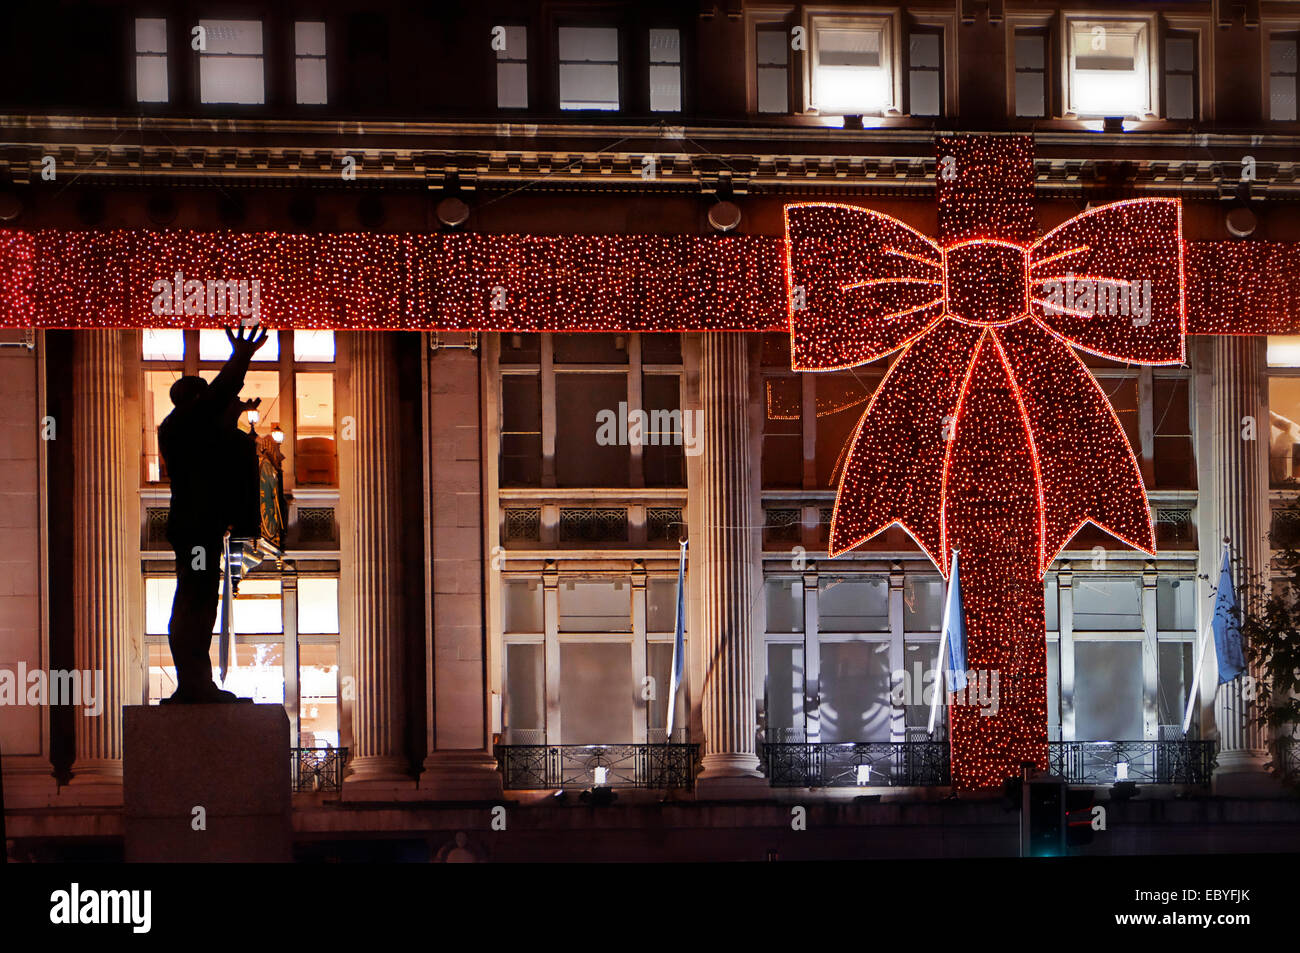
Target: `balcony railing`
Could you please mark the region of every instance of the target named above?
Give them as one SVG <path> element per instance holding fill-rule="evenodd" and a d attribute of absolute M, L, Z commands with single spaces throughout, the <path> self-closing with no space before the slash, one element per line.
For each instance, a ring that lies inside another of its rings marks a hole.
<path fill-rule="evenodd" d="M 1112 784 L 1122 780 L 1144 784 L 1164 784 L 1209 785 L 1216 758 L 1216 741 L 1172 740 L 1114 741 L 1064 741 L 1049 743 L 1049 769 L 1051 773 L 1063 777 L 1069 784 Z"/>
<path fill-rule="evenodd" d="M 1275 753 L 1274 758 L 1276 767 L 1282 777 L 1293 782 L 1300 783 L 1300 738 L 1279 738 L 1275 743 Z"/>
<path fill-rule="evenodd" d="M 349 749 L 344 748 L 291 748 L 291 790 L 296 793 L 313 792 L 340 792 Z"/>
<path fill-rule="evenodd" d="M 776 787 L 940 786 L 950 784 L 949 743 L 945 741 L 909 741 L 905 742 L 798 743 L 771 743 L 762 746 L 761 757 L 770 785 Z"/>
<path fill-rule="evenodd" d="M 503 787 L 508 790 L 607 787 L 663 789 L 674 788 L 690 788 L 694 782 L 698 745 L 690 744 L 523 745 L 497 745 L 495 752 L 503 778 Z"/>

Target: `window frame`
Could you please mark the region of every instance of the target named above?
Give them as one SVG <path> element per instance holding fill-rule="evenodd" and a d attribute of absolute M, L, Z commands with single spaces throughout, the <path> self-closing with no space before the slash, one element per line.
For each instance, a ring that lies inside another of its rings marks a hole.
<path fill-rule="evenodd" d="M 521 59 L 508 56 L 503 58 L 500 51 L 492 51 L 493 55 L 495 94 L 495 109 L 505 113 L 516 113 L 528 110 L 534 101 L 533 72 L 530 68 L 530 47 L 534 45 L 529 23 L 516 19 L 504 19 L 494 22 L 492 26 L 523 29 L 525 38 L 525 56 Z M 524 93 L 525 103 L 521 106 L 503 106 L 500 102 L 501 93 L 500 68 L 502 64 L 522 64 L 524 71 Z M 556 49 L 558 54 L 558 32 Z"/>
<path fill-rule="evenodd" d="M 902 56 L 899 49 L 902 26 L 901 10 L 897 8 L 872 7 L 840 8 L 817 7 L 805 8 L 803 18 L 807 48 L 803 57 L 804 89 L 803 114 L 834 118 L 850 115 L 890 118 L 902 117 L 903 78 L 902 73 Z M 881 70 L 889 80 L 889 101 L 876 112 L 854 113 L 828 109 L 818 104 L 817 79 L 819 56 L 818 29 L 871 29 L 880 34 Z"/>
<path fill-rule="evenodd" d="M 614 19 L 596 19 L 577 21 L 566 18 L 555 22 L 551 25 L 551 38 L 553 46 L 552 74 L 555 92 L 555 109 L 559 114 L 593 117 L 600 116 L 621 115 L 627 110 L 629 85 L 628 36 L 631 31 L 626 24 Z M 613 29 L 616 33 L 617 60 L 612 64 L 616 67 L 617 103 L 613 108 L 589 107 L 565 108 L 561 67 L 570 63 L 594 63 L 610 65 L 604 61 L 579 60 L 566 61 L 561 58 L 560 47 L 560 31 L 566 29 Z"/>
<path fill-rule="evenodd" d="M 131 101 L 137 108 L 148 109 L 164 108 L 171 105 L 173 92 L 173 74 L 170 50 L 172 25 L 170 17 L 135 16 L 130 19 L 130 31 L 129 36 L 131 71 Z M 165 97 L 159 100 L 140 100 L 139 95 L 139 64 L 141 59 L 162 59 L 165 87 Z M 138 30 L 140 21 L 160 20 L 163 25 L 164 49 L 160 52 L 153 51 L 141 52 L 139 48 Z"/>
<path fill-rule="evenodd" d="M 1293 123 L 1300 122 L 1300 20 L 1269 19 L 1262 23 L 1260 28 L 1261 46 L 1261 62 L 1262 94 L 1261 109 L 1263 120 L 1269 123 Z M 1296 84 L 1296 116 L 1290 119 L 1273 118 L 1272 114 L 1271 91 L 1273 76 L 1282 74 L 1274 74 L 1272 70 L 1270 45 L 1275 34 L 1286 34 L 1297 46 L 1297 71 L 1294 75 Z"/>
<path fill-rule="evenodd" d="M 257 54 L 232 54 L 193 50 L 192 73 L 194 103 L 197 108 L 220 107 L 229 110 L 255 111 L 264 109 L 272 104 L 272 89 L 268 47 L 272 34 L 268 27 L 269 16 L 244 16 L 199 17 L 193 25 L 202 26 L 210 33 L 212 27 L 230 23 L 258 23 L 260 31 L 261 52 Z M 203 86 L 203 63 L 205 59 L 219 60 L 226 58 L 256 60 L 261 68 L 261 102 L 248 102 L 225 100 L 205 100 Z M 206 37 L 207 45 L 211 46 L 211 35 Z M 291 47 L 296 50 L 296 43 Z"/>
<path fill-rule="evenodd" d="M 1161 101 L 1162 51 L 1157 40 L 1159 36 L 1157 14 L 1107 14 L 1085 11 L 1061 10 L 1060 15 L 1060 51 L 1061 75 L 1063 79 L 1063 118 L 1096 121 L 1109 117 L 1092 113 L 1082 113 L 1076 105 L 1074 79 L 1076 69 L 1073 39 L 1077 28 L 1085 28 L 1090 31 L 1093 27 L 1114 24 L 1137 26 L 1135 48 L 1140 58 L 1145 57 L 1146 80 L 1144 108 L 1122 117 L 1136 121 L 1152 121 L 1161 118 L 1155 111 Z"/>

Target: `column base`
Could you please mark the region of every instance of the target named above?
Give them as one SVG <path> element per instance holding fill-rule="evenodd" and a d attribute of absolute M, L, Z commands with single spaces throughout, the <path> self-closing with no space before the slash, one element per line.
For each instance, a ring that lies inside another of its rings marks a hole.
<path fill-rule="evenodd" d="M 54 806 L 58 795 L 58 784 L 48 759 L 32 759 L 32 764 L 24 764 L 21 756 L 5 760 L 3 779 L 3 787 L 6 810 Z M 11 765 L 10 760 L 17 763 Z"/>
<path fill-rule="evenodd" d="M 74 763 L 68 783 L 61 789 L 60 800 L 86 806 L 115 806 L 123 804 L 123 762 L 115 759 L 84 759 Z"/>
<path fill-rule="evenodd" d="M 419 789 L 434 800 L 457 801 L 479 801 L 499 799 L 503 795 L 502 778 L 495 758 L 481 750 L 442 750 L 432 752 L 426 757 L 418 785 Z"/>
<path fill-rule="evenodd" d="M 697 800 L 742 800 L 765 799 L 773 796 L 766 777 L 758 770 L 759 762 L 757 756 L 750 754 L 708 754 L 703 758 L 701 773 L 697 775 L 695 789 Z"/>
<path fill-rule="evenodd" d="M 411 800 L 415 792 L 415 782 L 409 773 L 407 760 L 400 756 L 360 756 L 349 760 L 347 767 L 348 772 L 343 782 L 342 800 Z"/>
<path fill-rule="evenodd" d="M 1259 749 L 1243 749 L 1219 752 L 1212 778 L 1212 791 L 1215 796 L 1250 798 L 1275 798 L 1283 795 L 1286 789 L 1278 779 L 1268 772 L 1265 766 L 1269 759 L 1266 751 Z"/>

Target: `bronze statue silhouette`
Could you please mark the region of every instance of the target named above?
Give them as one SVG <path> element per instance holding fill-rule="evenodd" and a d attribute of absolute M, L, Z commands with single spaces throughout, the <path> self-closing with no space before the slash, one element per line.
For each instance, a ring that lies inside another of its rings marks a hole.
<path fill-rule="evenodd" d="M 176 671 L 177 689 L 167 703 L 218 703 L 238 701 L 233 693 L 218 688 L 213 680 L 209 650 L 218 610 L 223 539 L 228 530 L 233 536 L 258 537 L 261 519 L 258 498 L 258 463 L 255 434 L 238 429 L 239 413 L 260 404 L 259 400 L 241 401 L 239 397 L 252 356 L 268 340 L 265 330 L 250 328 L 247 335 L 226 331 L 233 353 L 211 384 L 199 376 L 181 376 L 169 389 L 174 408 L 158 427 L 159 446 L 171 485 L 171 501 L 166 533 L 175 554 L 177 583 L 167 637 Z"/>

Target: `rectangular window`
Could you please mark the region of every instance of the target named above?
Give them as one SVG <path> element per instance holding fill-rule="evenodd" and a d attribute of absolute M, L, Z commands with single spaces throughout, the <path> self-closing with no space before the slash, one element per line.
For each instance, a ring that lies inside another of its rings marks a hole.
<path fill-rule="evenodd" d="M 333 634 L 339 632 L 338 578 L 300 577 L 298 583 L 297 629 L 299 634 Z"/>
<path fill-rule="evenodd" d="M 756 31 L 756 75 L 757 109 L 759 113 L 776 113 L 783 114 L 789 112 L 789 99 L 788 34 L 784 27 L 761 26 Z"/>
<path fill-rule="evenodd" d="M 804 714 L 804 683 L 805 679 L 804 648 L 801 643 L 769 642 L 767 646 L 767 673 L 765 689 L 765 738 L 770 743 L 792 743 L 804 741 L 806 733 Z"/>
<path fill-rule="evenodd" d="M 1192 631 L 1196 630 L 1196 582 L 1194 577 L 1162 577 L 1157 580 L 1157 627 L 1161 632 Z"/>
<path fill-rule="evenodd" d="M 294 331 L 293 340 L 294 361 L 304 362 L 332 362 L 335 358 L 335 344 L 333 330 L 300 330 Z M 268 332 L 274 336 L 276 332 Z M 267 347 L 272 343 L 268 340 Z"/>
<path fill-rule="evenodd" d="M 802 633 L 805 627 L 804 618 L 804 601 L 803 582 L 798 579 L 777 579 L 766 579 L 764 590 L 766 611 L 766 632 L 771 633 Z"/>
<path fill-rule="evenodd" d="M 820 632 L 867 632 L 886 631 L 890 630 L 888 603 L 889 588 L 887 579 L 880 577 L 850 576 L 824 576 L 819 580 L 818 595 L 818 627 Z"/>
<path fill-rule="evenodd" d="M 1148 24 L 1144 21 L 1073 19 L 1068 22 L 1069 88 L 1070 111 L 1078 116 L 1093 117 L 1143 117 L 1151 113 L 1149 35 Z"/>
<path fill-rule="evenodd" d="M 1154 487 L 1159 488 L 1194 488 L 1196 484 L 1195 465 L 1190 418 L 1189 394 L 1190 382 L 1184 378 L 1168 378 L 1154 377 L 1153 382 L 1154 453 Z"/>
<path fill-rule="evenodd" d="M 642 379 L 642 402 L 646 417 L 646 431 L 643 436 L 642 454 L 644 482 L 647 487 L 685 486 L 683 410 L 680 406 L 680 387 L 678 374 L 645 374 Z M 691 440 L 698 440 L 699 436 L 692 427 Z"/>
<path fill-rule="evenodd" d="M 299 691 L 301 723 L 299 745 L 303 747 L 339 747 L 339 647 L 337 642 L 304 642 L 299 645 Z"/>
<path fill-rule="evenodd" d="M 509 25 L 504 27 L 504 46 L 496 51 L 497 67 L 497 108 L 510 109 L 522 109 L 528 107 L 527 32 L 526 26 Z"/>
<path fill-rule="evenodd" d="M 559 683 L 561 744 L 624 744 L 633 742 L 633 692 L 628 690 L 632 684 L 632 644 L 625 642 L 562 642 L 559 648 Z"/>
<path fill-rule="evenodd" d="M 1141 740 L 1143 736 L 1143 702 L 1142 643 L 1138 641 L 1098 641 L 1076 640 L 1074 644 L 1075 684 L 1075 739 L 1083 741 L 1112 741 Z"/>
<path fill-rule="evenodd" d="M 1269 379 L 1270 439 L 1270 480 L 1273 485 L 1283 485 L 1300 477 L 1300 377 L 1288 377 L 1274 376 Z"/>
<path fill-rule="evenodd" d="M 145 384 L 142 395 L 144 478 L 147 483 L 157 483 L 166 481 L 158 440 L 157 427 L 173 408 L 170 396 L 170 388 L 179 375 L 174 371 L 145 371 Z"/>
<path fill-rule="evenodd" d="M 938 30 L 913 30 L 909 36 L 908 53 L 908 76 L 909 114 L 915 116 L 937 116 L 942 114 L 943 61 L 942 32 Z"/>
<path fill-rule="evenodd" d="M 650 743 L 663 743 L 670 740 L 677 743 L 685 742 L 686 730 L 685 691 L 680 689 L 675 698 L 674 726 L 673 739 L 666 739 L 667 715 L 671 684 L 672 662 L 674 647 L 673 642 L 653 642 L 647 644 L 647 674 L 652 678 L 655 689 L 653 697 L 647 700 L 647 725 Z M 684 641 L 684 648 L 689 648 Z"/>
<path fill-rule="evenodd" d="M 761 464 L 762 486 L 774 488 L 797 488 L 803 486 L 802 380 L 796 377 L 773 377 L 765 379 L 765 409 Z"/>
<path fill-rule="evenodd" d="M 823 642 L 820 647 L 820 739 L 824 742 L 890 741 L 890 722 L 892 711 L 890 687 L 890 643 L 886 641 L 849 641 L 845 642 Z"/>
<path fill-rule="evenodd" d="M 504 724 L 507 744 L 545 744 L 545 731 L 544 646 L 540 644 L 507 644 L 505 648 L 506 659 Z"/>
<path fill-rule="evenodd" d="M 200 20 L 199 24 L 204 30 L 205 49 L 199 50 L 199 70 L 200 102 L 206 103 L 261 104 L 265 103 L 262 23 L 258 20 Z"/>
<path fill-rule="evenodd" d="M 680 31 L 676 29 L 650 29 L 649 34 L 649 58 L 650 110 L 656 112 L 681 112 L 681 52 Z"/>
<path fill-rule="evenodd" d="M 204 329 L 199 331 L 199 361 L 208 361 L 223 362 L 228 361 L 232 354 L 232 347 L 224 331 L 219 329 Z M 274 330 L 267 330 L 267 342 L 253 355 L 252 362 L 277 362 L 279 357 L 279 345 L 278 332 Z"/>
<path fill-rule="evenodd" d="M 542 443 L 541 426 L 542 420 L 540 375 L 533 374 L 503 374 L 501 378 L 501 415 L 500 482 L 502 486 L 540 486 L 542 473 Z"/>
<path fill-rule="evenodd" d="M 1190 692 L 1194 668 L 1194 643 L 1190 641 L 1163 641 L 1158 644 L 1157 664 L 1158 674 L 1158 718 L 1162 736 L 1168 733 L 1181 737 L 1181 728 Z M 1188 736 L 1195 736 L 1200 706 L 1196 705 L 1193 710 L 1192 727 Z"/>
<path fill-rule="evenodd" d="M 818 17 L 813 20 L 813 59 L 811 105 L 821 113 L 833 115 L 881 115 L 894 107 L 889 21 L 885 18 L 869 21 L 848 18 Z"/>
<path fill-rule="evenodd" d="M 903 590 L 903 600 L 904 612 L 903 627 L 905 632 L 938 632 L 942 625 L 945 597 L 945 586 L 942 577 L 923 577 L 907 576 Z"/>
<path fill-rule="evenodd" d="M 558 588 L 559 631 L 564 632 L 590 633 L 631 631 L 631 589 L 628 581 L 612 580 L 580 580 L 570 579 L 560 581 Z"/>
<path fill-rule="evenodd" d="M 295 374 L 296 427 L 295 466 L 298 485 L 337 486 L 337 462 L 335 447 L 333 373 L 299 372 Z"/>
<path fill-rule="evenodd" d="M 1017 117 L 1034 118 L 1046 117 L 1048 104 L 1047 85 L 1047 33 L 1040 30 L 1016 30 L 1014 43 L 1015 95 L 1015 113 Z"/>
<path fill-rule="evenodd" d="M 1290 32 L 1274 32 L 1269 37 L 1269 118 L 1274 120 L 1295 121 L 1297 117 L 1297 76 L 1298 62 L 1297 49 L 1300 44 L 1300 33 Z"/>
<path fill-rule="evenodd" d="M 1073 587 L 1073 627 L 1075 631 L 1134 631 L 1143 629 L 1141 600 L 1142 588 L 1141 580 L 1135 577 L 1081 576 L 1076 574 Z"/>
<path fill-rule="evenodd" d="M 647 580 L 647 611 L 646 628 L 649 633 L 673 633 L 676 620 L 677 590 L 677 581 L 675 577 L 653 578 Z"/>
<path fill-rule="evenodd" d="M 544 632 L 543 599 L 543 589 L 538 579 L 508 579 L 503 584 L 504 613 L 503 628 L 505 632 L 536 634 Z"/>
<path fill-rule="evenodd" d="M 555 373 L 555 397 L 557 410 L 562 409 L 564 424 L 556 426 L 555 468 L 557 485 L 561 487 L 625 487 L 629 485 L 630 451 L 627 437 L 629 422 L 627 418 L 628 373 L 565 373 Z"/>
<path fill-rule="evenodd" d="M 558 32 L 560 108 L 564 110 L 617 110 L 620 106 L 618 29 L 611 27 L 559 27 Z"/>
<path fill-rule="evenodd" d="M 167 39 L 167 20 L 160 18 L 136 18 L 135 25 L 136 96 L 138 102 L 168 102 Z"/>
<path fill-rule="evenodd" d="M 298 104 L 318 105 L 328 103 L 328 88 L 327 84 L 325 23 L 320 21 L 296 21 L 295 26 L 295 78 L 296 100 Z"/>
<path fill-rule="evenodd" d="M 1164 118 L 1175 120 L 1195 120 L 1197 113 L 1197 45 L 1195 36 L 1187 34 L 1168 33 L 1164 42 Z"/>

